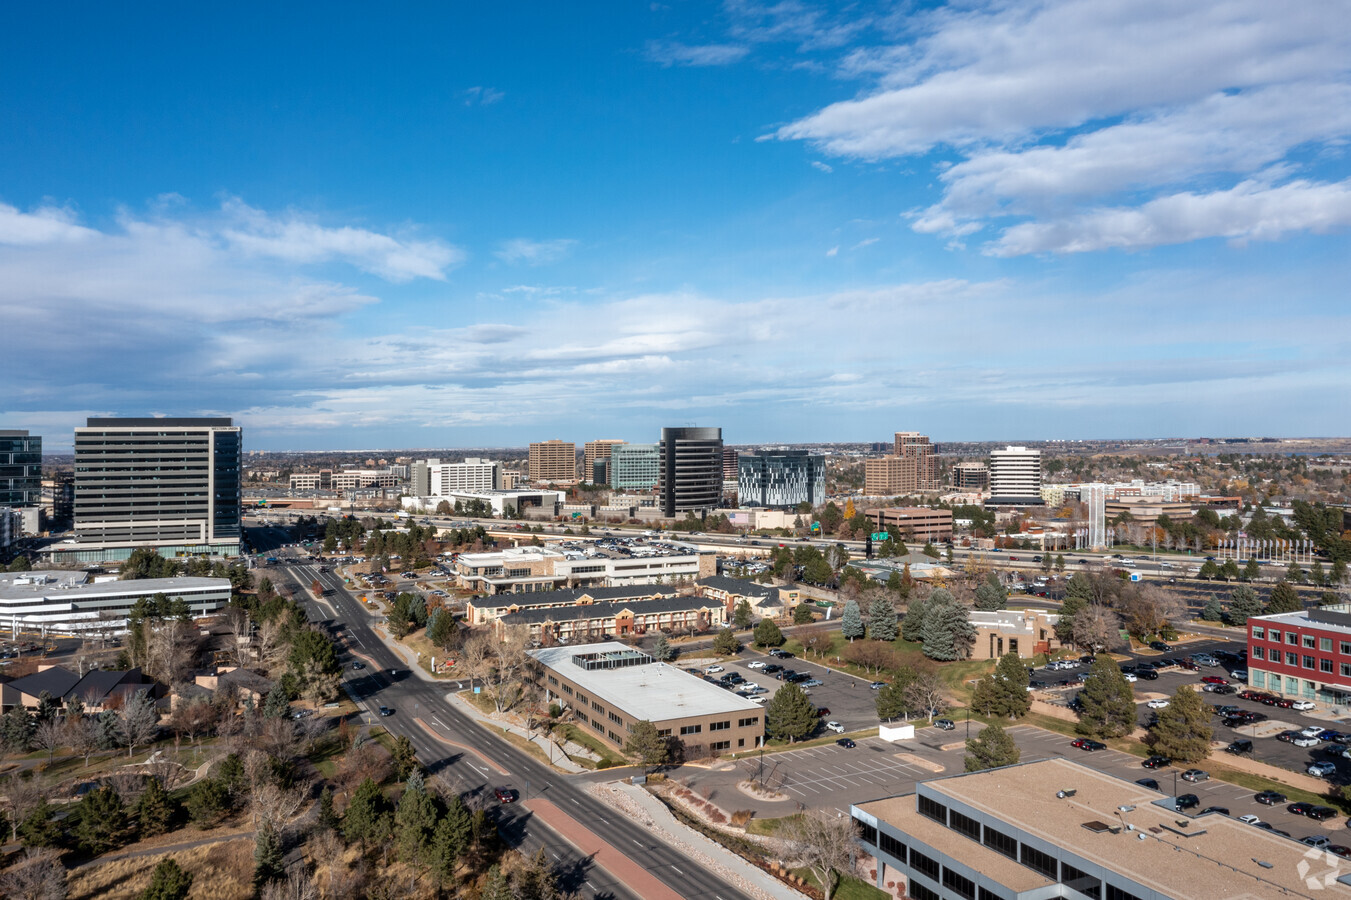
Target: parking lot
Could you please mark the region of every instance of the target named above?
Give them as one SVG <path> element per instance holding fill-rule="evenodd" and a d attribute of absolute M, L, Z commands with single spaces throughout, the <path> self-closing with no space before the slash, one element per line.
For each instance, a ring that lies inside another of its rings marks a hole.
<path fill-rule="evenodd" d="M 784 683 L 775 677 L 780 673 L 766 674 L 762 669 L 750 667 L 749 663 L 755 662 L 767 665 L 782 665 L 796 672 L 809 675 L 822 684 L 806 687 L 799 685 L 815 704 L 828 710 L 821 721 L 838 721 L 844 728 L 845 733 L 876 729 L 878 722 L 875 704 L 877 695 L 869 687 L 869 682 L 800 658 L 776 659 L 765 654 L 749 653 L 722 664 L 726 671 L 735 671 L 748 681 L 766 689 L 766 703 Z"/>

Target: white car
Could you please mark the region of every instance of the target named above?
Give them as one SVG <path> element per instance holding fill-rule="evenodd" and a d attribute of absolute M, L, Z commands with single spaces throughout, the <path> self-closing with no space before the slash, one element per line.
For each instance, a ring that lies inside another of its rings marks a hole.
<path fill-rule="evenodd" d="M 1241 682 L 1246 682 L 1248 677 L 1248 670 L 1240 668 L 1233 670 L 1229 673 L 1230 677 Z"/>
<path fill-rule="evenodd" d="M 1137 676 L 1133 673 L 1123 673 L 1123 677 L 1127 682 L 1134 683 L 1138 681 Z"/>
<path fill-rule="evenodd" d="M 1313 725 L 1305 728 L 1300 731 L 1300 734 L 1306 737 L 1318 737 L 1325 730 L 1323 726 L 1319 725 Z"/>
<path fill-rule="evenodd" d="M 845 730 L 844 726 L 840 723 L 836 721 L 828 721 L 825 727 L 829 730 L 836 733 L 843 733 Z"/>
<path fill-rule="evenodd" d="M 709 666 L 705 671 L 708 674 L 713 674 L 720 673 L 724 671 L 724 667 L 720 665 Z"/>
<path fill-rule="evenodd" d="M 751 702 L 759 704 L 762 704 L 766 702 L 766 697 L 761 695 L 756 695 L 745 698 Z"/>
<path fill-rule="evenodd" d="M 765 662 L 757 660 L 747 663 L 747 668 L 754 669 L 761 669 L 765 667 Z"/>
<path fill-rule="evenodd" d="M 1324 761 L 1315 762 L 1308 766 L 1306 772 L 1310 775 L 1321 777 L 1328 777 L 1334 774 L 1336 770 L 1334 763 Z"/>
<path fill-rule="evenodd" d="M 1255 826 L 1261 824 L 1261 820 L 1258 816 L 1250 814 L 1246 814 L 1238 817 L 1238 821 Z"/>
<path fill-rule="evenodd" d="M 1317 705 L 1313 702 L 1308 700 L 1298 700 L 1292 703 L 1291 708 L 1300 711 L 1306 711 L 1315 709 Z"/>
<path fill-rule="evenodd" d="M 1165 709 L 1170 705 L 1170 701 L 1167 699 L 1159 698 L 1147 701 L 1146 706 L 1151 709 Z"/>
<path fill-rule="evenodd" d="M 1299 736 L 1294 738 L 1291 742 L 1295 747 L 1305 748 L 1316 747 L 1320 742 L 1317 738 L 1309 736 Z"/>

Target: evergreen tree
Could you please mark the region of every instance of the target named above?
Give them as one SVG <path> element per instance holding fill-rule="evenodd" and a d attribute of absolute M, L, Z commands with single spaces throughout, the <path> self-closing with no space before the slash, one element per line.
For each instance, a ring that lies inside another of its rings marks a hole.
<path fill-rule="evenodd" d="M 624 746 L 624 753 L 646 767 L 659 766 L 666 762 L 669 755 L 669 746 L 665 738 L 659 734 L 655 726 L 649 720 L 643 720 L 634 724 L 633 730 Z"/>
<path fill-rule="evenodd" d="M 86 793 L 76 808 L 78 819 L 74 832 L 81 846 L 92 854 L 97 855 L 119 846 L 125 841 L 129 832 L 127 813 L 122 799 L 113 788 L 104 786 Z"/>
<path fill-rule="evenodd" d="M 911 642 L 918 642 L 922 640 L 923 627 L 930 603 L 930 598 L 914 598 L 908 604 L 906 614 L 901 623 L 901 633 L 904 640 Z"/>
<path fill-rule="evenodd" d="M 416 755 L 416 750 L 407 736 L 399 735 L 395 739 L 391 755 L 396 776 L 401 780 L 405 779 L 418 770 L 418 761 Z"/>
<path fill-rule="evenodd" d="M 851 598 L 844 605 L 841 618 L 841 634 L 852 643 L 854 639 L 863 637 L 865 633 L 865 628 L 860 609 L 855 599 Z"/>
<path fill-rule="evenodd" d="M 377 837 L 383 829 L 382 819 L 389 817 L 389 805 L 378 785 L 370 778 L 365 778 L 357 788 L 343 818 L 343 833 L 349 842 L 360 842 L 364 850 L 368 843 Z"/>
<path fill-rule="evenodd" d="M 1055 568 L 1058 573 L 1062 573 L 1065 571 L 1066 567 L 1065 559 L 1063 554 L 1057 554 L 1055 561 Z"/>
<path fill-rule="evenodd" d="M 459 796 L 455 795 L 448 801 L 446 811 L 436 826 L 428 856 L 428 860 L 432 875 L 441 886 L 453 883 L 457 865 L 468 849 L 472 831 L 472 818 Z"/>
<path fill-rule="evenodd" d="M 1213 580 L 1219 577 L 1219 568 L 1213 560 L 1206 560 L 1199 569 L 1198 573 L 1198 577 L 1208 580 Z"/>
<path fill-rule="evenodd" d="M 263 717 L 279 719 L 289 718 L 291 714 L 288 693 L 279 684 L 268 693 L 262 708 Z"/>
<path fill-rule="evenodd" d="M 1300 564 L 1296 561 L 1292 560 L 1288 567 L 1286 577 L 1288 581 L 1295 583 L 1303 583 L 1305 579 L 1304 573 Z"/>
<path fill-rule="evenodd" d="M 956 601 L 934 604 L 931 597 L 931 607 L 925 618 L 922 634 L 922 650 L 925 656 L 940 661 L 949 661 L 967 658 L 975 639 L 975 630 L 969 620 L 968 610 Z"/>
<path fill-rule="evenodd" d="M 1009 652 L 1000 658 L 993 675 L 993 680 L 999 699 L 1000 715 L 1016 719 L 1026 715 L 1031 709 L 1031 698 L 1027 689 L 1031 680 L 1027 668 L 1015 652 Z"/>
<path fill-rule="evenodd" d="M 1244 568 L 1242 574 L 1242 579 L 1251 582 L 1259 579 L 1261 575 L 1261 570 L 1260 565 L 1256 559 L 1249 559 Z"/>
<path fill-rule="evenodd" d="M 753 616 L 753 611 L 748 600 L 743 598 L 735 605 L 733 613 L 733 623 L 737 629 L 745 629 L 750 627 Z"/>
<path fill-rule="evenodd" d="M 869 615 L 868 634 L 872 639 L 889 643 L 896 640 L 899 631 L 896 611 L 890 597 L 885 593 L 879 593 L 872 601 L 869 608 Z"/>
<path fill-rule="evenodd" d="M 976 609 L 986 611 L 1003 610 L 1007 605 L 1007 593 L 996 574 L 990 573 L 985 580 L 980 583 L 975 592 L 974 605 Z"/>
<path fill-rule="evenodd" d="M 22 705 L 15 705 L 0 718 L 0 736 L 6 750 L 12 753 L 24 753 L 29 750 L 36 725 L 32 717 Z"/>
<path fill-rule="evenodd" d="M 178 812 L 178 805 L 165 790 L 158 778 L 151 777 L 136 807 L 136 815 L 141 838 L 151 837 L 168 832 L 172 827 Z"/>
<path fill-rule="evenodd" d="M 138 900 L 183 900 L 187 897 L 193 881 L 193 875 L 181 868 L 177 862 L 170 858 L 165 858 L 154 868 L 149 886 L 138 896 Z"/>
<path fill-rule="evenodd" d="M 940 553 L 932 543 L 931 541 L 927 541 L 920 552 L 924 555 L 934 559 L 940 559 Z"/>
<path fill-rule="evenodd" d="M 331 787 L 325 786 L 319 797 L 319 811 L 318 815 L 320 827 L 336 832 L 340 830 L 341 822 L 334 808 L 334 795 Z"/>
<path fill-rule="evenodd" d="M 193 786 L 188 793 L 185 805 L 190 819 L 200 828 L 204 829 L 212 827 L 218 823 L 230 809 L 230 793 L 225 784 L 218 778 L 205 778 Z"/>
<path fill-rule="evenodd" d="M 659 633 L 654 643 L 651 654 L 654 659 L 664 662 L 669 661 L 675 656 L 668 639 L 665 634 Z"/>
<path fill-rule="evenodd" d="M 1325 586 L 1328 582 L 1327 576 L 1321 562 L 1316 560 L 1311 566 L 1309 580 L 1314 586 Z"/>
<path fill-rule="evenodd" d="M 1247 585 L 1240 585 L 1231 590 L 1228 614 L 1228 620 L 1231 625 L 1244 626 L 1249 618 L 1261 615 L 1263 611 L 1263 605 L 1261 599 L 1253 588 Z"/>
<path fill-rule="evenodd" d="M 814 617 L 812 613 L 810 605 L 806 603 L 800 603 L 794 608 L 793 617 L 793 623 L 797 625 L 809 624 L 814 621 Z"/>
<path fill-rule="evenodd" d="M 722 656 L 729 656 L 734 655 L 740 651 L 741 645 L 731 628 L 722 628 L 713 641 L 713 651 Z"/>
<path fill-rule="evenodd" d="M 1347 581 L 1348 567 L 1346 560 L 1338 558 L 1333 561 L 1330 577 L 1331 584 L 1338 587 Z"/>
<path fill-rule="evenodd" d="M 762 647 L 776 647 L 782 645 L 785 640 L 781 630 L 771 618 L 764 618 L 756 626 L 753 633 L 754 643 Z"/>
<path fill-rule="evenodd" d="M 265 885 L 284 876 L 284 855 L 280 836 L 270 824 L 265 824 L 256 831 L 255 841 L 253 882 L 256 890 L 260 892 Z"/>
<path fill-rule="evenodd" d="M 1095 658 L 1078 696 L 1082 708 L 1076 729 L 1078 733 L 1099 738 L 1118 737 L 1129 733 L 1136 726 L 1137 710 L 1131 685 L 1127 682 L 1118 665 L 1108 656 L 1104 654 Z"/>
<path fill-rule="evenodd" d="M 1013 740 L 999 724 L 992 724 L 982 729 L 977 736 L 966 741 L 967 754 L 964 759 L 965 772 L 973 772 L 1016 764 L 1020 759 L 1020 752 Z"/>
<path fill-rule="evenodd" d="M 490 868 L 481 896 L 482 900 L 515 900 L 509 880 L 501 871 L 499 866 L 495 865 Z"/>
<path fill-rule="evenodd" d="M 780 739 L 787 739 L 791 742 L 804 738 L 813 733 L 819 722 L 815 706 L 796 684 L 788 683 L 779 688 L 765 708 L 766 730 L 771 738 Z"/>
<path fill-rule="evenodd" d="M 1156 724 L 1151 727 L 1146 741 L 1154 752 L 1167 756 L 1177 762 L 1194 763 L 1205 759 L 1209 754 L 1213 730 L 1210 724 L 1211 713 L 1198 694 L 1189 686 L 1183 685 L 1177 690 L 1168 707 L 1160 710 Z"/>
<path fill-rule="evenodd" d="M 1270 597 L 1265 610 L 1266 614 L 1286 613 L 1303 611 L 1305 607 L 1303 601 L 1299 595 L 1297 590 L 1285 581 L 1280 581 L 1272 589 Z"/>
<path fill-rule="evenodd" d="M 913 670 L 907 669 L 898 674 L 896 678 L 877 691 L 875 703 L 876 709 L 879 719 L 886 720 L 908 717 L 911 705 L 907 695 L 907 689 L 913 681 Z"/>
<path fill-rule="evenodd" d="M 419 866 L 428 858 L 439 816 L 436 802 L 427 792 L 419 775 L 410 779 L 395 813 L 395 841 L 400 857 L 410 865 Z"/>
<path fill-rule="evenodd" d="M 558 896 L 557 878 L 545 850 L 542 846 L 525 869 L 518 872 L 516 877 L 515 892 L 522 900 L 552 900 Z"/>
<path fill-rule="evenodd" d="M 1225 615 L 1222 604 L 1217 596 L 1211 595 L 1204 606 L 1200 616 L 1201 620 L 1217 622 L 1223 621 Z"/>
<path fill-rule="evenodd" d="M 18 827 L 18 837 L 21 844 L 26 848 L 54 847 L 60 842 L 62 835 L 62 827 L 53 817 L 53 810 L 45 796 L 39 799 L 38 803 Z"/>
<path fill-rule="evenodd" d="M 1228 559 L 1219 567 L 1219 574 L 1227 581 L 1234 581 L 1240 579 L 1240 572 L 1236 560 Z"/>

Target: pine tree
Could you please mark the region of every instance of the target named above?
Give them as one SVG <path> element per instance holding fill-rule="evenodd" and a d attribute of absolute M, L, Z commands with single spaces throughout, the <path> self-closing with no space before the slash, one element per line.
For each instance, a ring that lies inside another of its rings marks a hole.
<path fill-rule="evenodd" d="M 1206 560 L 1201 566 L 1198 572 L 1198 577 L 1208 580 L 1213 580 L 1219 577 L 1219 568 L 1213 560 Z"/>
<path fill-rule="evenodd" d="M 743 598 L 735 605 L 733 613 L 733 623 L 737 629 L 744 629 L 750 627 L 753 616 L 753 610 L 748 600 Z"/>
<path fill-rule="evenodd" d="M 881 720 L 890 720 L 904 717 L 908 717 L 911 705 L 907 695 L 907 689 L 913 681 L 912 671 L 905 671 L 898 674 L 896 678 L 877 691 L 875 703 L 878 716 Z"/>
<path fill-rule="evenodd" d="M 78 822 L 73 830 L 81 846 L 92 854 L 97 855 L 121 845 L 129 835 L 127 812 L 122 799 L 113 788 L 104 786 L 91 791 L 84 795 L 77 807 Z"/>
<path fill-rule="evenodd" d="M 438 819 L 437 803 L 427 792 L 419 775 L 410 779 L 395 813 L 395 841 L 401 858 L 410 865 L 419 866 L 426 860 L 431 845 Z"/>
<path fill-rule="evenodd" d="M 967 609 L 955 601 L 933 605 L 931 596 L 931 606 L 925 618 L 922 634 L 922 650 L 925 656 L 940 661 L 949 661 L 967 658 L 975 639 L 975 628 L 971 625 Z"/>
<path fill-rule="evenodd" d="M 458 795 L 448 801 L 446 812 L 436 826 L 428 853 L 428 862 L 432 875 L 442 887 L 453 882 L 459 860 L 466 854 L 471 836 L 471 816 Z"/>
<path fill-rule="evenodd" d="M 1304 610 L 1304 604 L 1297 590 L 1285 581 L 1280 581 L 1272 589 L 1265 611 L 1267 615 L 1281 613 L 1299 612 Z"/>
<path fill-rule="evenodd" d="M 851 598 L 845 602 L 841 618 L 841 634 L 852 643 L 854 639 L 864 637 L 865 629 L 860 609 L 856 600 Z"/>
<path fill-rule="evenodd" d="M 896 611 L 890 597 L 883 593 L 879 593 L 872 601 L 869 608 L 869 617 L 868 634 L 872 639 L 889 643 L 896 640 L 898 633 L 898 624 Z"/>
<path fill-rule="evenodd" d="M 19 826 L 17 830 L 20 843 L 26 848 L 45 847 L 54 847 L 60 842 L 62 835 L 62 826 L 53 817 L 54 811 L 45 796 L 40 798 L 37 804 Z"/>
<path fill-rule="evenodd" d="M 341 822 L 334 808 L 334 795 L 331 787 L 325 786 L 319 797 L 319 811 L 318 815 L 320 827 L 337 832 L 340 828 Z"/>
<path fill-rule="evenodd" d="M 669 747 L 665 738 L 658 734 L 656 727 L 648 719 L 634 723 L 633 730 L 624 746 L 624 753 L 646 767 L 658 766 L 666 762 L 669 755 Z"/>
<path fill-rule="evenodd" d="M 1007 593 L 996 574 L 990 573 L 987 577 L 977 588 L 975 592 L 974 605 L 976 609 L 987 611 L 1001 610 L 1007 607 Z"/>
<path fill-rule="evenodd" d="M 813 732 L 819 723 L 815 707 L 796 684 L 789 683 L 779 688 L 765 708 L 766 729 L 770 737 L 777 739 L 787 739 L 791 742 L 805 738 Z"/>
<path fill-rule="evenodd" d="M 515 900 L 509 880 L 501 871 L 499 866 L 494 865 L 489 870 L 487 879 L 481 894 L 482 900 Z"/>
<path fill-rule="evenodd" d="M 1287 571 L 1287 580 L 1294 583 L 1303 583 L 1305 579 L 1303 570 L 1301 566 L 1298 562 L 1292 560 L 1289 565 Z"/>
<path fill-rule="evenodd" d="M 278 879 L 284 875 L 284 855 L 280 837 L 270 824 L 264 824 L 256 833 L 255 841 L 253 882 L 256 890 L 260 891 L 267 884 Z"/>
<path fill-rule="evenodd" d="M 967 753 L 964 760 L 965 771 L 972 772 L 1017 764 L 1020 759 L 1020 750 L 1001 725 L 993 724 L 984 728 L 977 736 L 966 741 Z"/>
<path fill-rule="evenodd" d="M 1058 573 L 1062 573 L 1065 571 L 1066 567 L 1065 559 L 1063 554 L 1057 554 L 1055 561 L 1055 568 Z"/>
<path fill-rule="evenodd" d="M 794 608 L 793 615 L 793 623 L 797 625 L 808 624 L 814 621 L 814 617 L 812 613 L 810 605 L 806 603 L 800 603 Z"/>
<path fill-rule="evenodd" d="M 753 633 L 754 643 L 762 647 L 777 647 L 784 643 L 785 639 L 780 628 L 771 618 L 764 618 L 756 626 Z"/>
<path fill-rule="evenodd" d="M 178 813 L 178 805 L 164 789 L 158 778 L 151 777 L 136 807 L 136 815 L 141 838 L 150 837 L 169 832 Z"/>
<path fill-rule="evenodd" d="M 1327 584 L 1327 576 L 1323 567 L 1321 561 L 1316 561 L 1311 565 L 1309 579 L 1312 584 L 1316 586 L 1323 586 Z"/>
<path fill-rule="evenodd" d="M 165 858 L 154 868 L 149 886 L 139 895 L 138 900 L 183 900 L 187 897 L 193 881 L 193 875 L 181 868 L 177 862 L 170 858 Z"/>
<path fill-rule="evenodd" d="M 713 651 L 722 656 L 729 656 L 734 655 L 740 651 L 741 645 L 731 628 L 722 628 L 713 641 Z"/>
<path fill-rule="evenodd" d="M 1263 604 L 1261 599 L 1253 588 L 1247 585 L 1240 585 L 1231 590 L 1228 617 L 1229 624 L 1240 626 L 1245 625 L 1249 618 L 1261 615 L 1263 611 Z"/>
<path fill-rule="evenodd" d="M 1256 559 L 1249 559 L 1243 570 L 1242 578 L 1246 581 L 1253 581 L 1258 580 L 1261 576 L 1261 570 L 1260 565 Z"/>
<path fill-rule="evenodd" d="M 288 718 L 291 713 L 287 691 L 279 685 L 269 692 L 262 708 L 262 714 L 264 718 L 275 719 L 281 719 Z"/>
<path fill-rule="evenodd" d="M 1218 597 L 1211 595 L 1204 606 L 1200 616 L 1201 620 L 1218 622 L 1224 619 L 1224 612 L 1223 607 Z"/>
<path fill-rule="evenodd" d="M 993 678 L 1000 700 L 1000 714 L 1015 719 L 1027 715 L 1031 707 L 1031 698 L 1027 689 L 1030 682 L 1028 670 L 1016 653 L 1010 652 L 1002 656 L 997 664 Z"/>
<path fill-rule="evenodd" d="M 1108 656 L 1104 654 L 1095 658 L 1077 698 L 1083 706 L 1075 729 L 1078 733 L 1100 738 L 1118 737 L 1129 733 L 1136 726 L 1137 710 L 1131 685 L 1127 682 L 1118 665 Z"/>
<path fill-rule="evenodd" d="M 665 662 L 671 660 L 674 655 L 668 639 L 665 634 L 658 634 L 651 651 L 651 655 L 655 660 Z"/>
<path fill-rule="evenodd" d="M 185 803 L 190 819 L 200 828 L 204 829 L 212 827 L 220 821 L 230 807 L 230 794 L 225 784 L 219 778 L 205 778 L 191 788 Z"/>
<path fill-rule="evenodd" d="M 1209 755 L 1213 730 L 1210 724 L 1210 712 L 1197 693 L 1189 686 L 1180 686 L 1168 706 L 1158 712 L 1158 721 L 1151 728 L 1146 741 L 1154 752 L 1169 757 L 1175 761 L 1193 763 L 1201 761 Z"/>
<path fill-rule="evenodd" d="M 910 601 L 907 607 L 906 614 L 901 623 L 901 633 L 904 640 L 911 642 L 918 642 L 922 640 L 923 626 L 930 604 L 930 598 L 915 598 Z"/>
<path fill-rule="evenodd" d="M 415 749 L 408 737 L 400 734 L 395 740 L 391 755 L 396 775 L 400 780 L 405 779 L 419 767 Z"/>
<path fill-rule="evenodd" d="M 360 842 L 363 848 L 381 832 L 382 828 L 380 819 L 389 815 L 388 803 L 376 783 L 370 778 L 366 778 L 357 788 L 343 818 L 343 833 L 349 842 Z"/>

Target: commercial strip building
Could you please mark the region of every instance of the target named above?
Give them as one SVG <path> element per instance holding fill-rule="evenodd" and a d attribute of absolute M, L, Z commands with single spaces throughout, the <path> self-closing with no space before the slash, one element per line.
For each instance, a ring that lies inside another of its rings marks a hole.
<path fill-rule="evenodd" d="M 825 503 L 825 457 L 806 450 L 763 450 L 750 453 L 743 453 L 738 456 L 737 479 L 738 504 L 743 507 L 753 507 L 790 509 L 805 501 L 815 507 Z"/>
<path fill-rule="evenodd" d="M 650 721 L 661 735 L 683 741 L 686 759 L 750 749 L 762 745 L 764 733 L 763 710 L 755 703 L 618 642 L 603 642 L 570 647 L 549 647 L 529 652 L 538 664 L 537 682 L 545 693 L 546 702 L 558 702 L 581 726 L 589 728 L 601 740 L 621 751 L 638 721 Z"/>
<path fill-rule="evenodd" d="M 485 594 L 556 590 L 560 588 L 593 586 L 612 587 L 625 585 L 692 582 L 716 573 L 716 556 L 713 550 L 701 550 L 690 545 L 659 543 L 631 545 L 598 543 L 586 550 L 565 550 L 556 545 L 540 547 L 518 547 L 495 551 L 460 554 L 455 563 L 457 586 Z"/>
<path fill-rule="evenodd" d="M 238 556 L 241 536 L 241 430 L 227 418 L 89 418 L 85 427 L 75 429 L 75 488 L 74 525 L 77 546 L 61 543 L 50 550 L 54 562 L 90 562 L 127 559 L 134 548 L 151 547 L 166 555 Z"/>
<path fill-rule="evenodd" d="M 986 506 L 1039 506 L 1044 504 L 1041 494 L 1042 478 L 1041 451 L 1019 446 L 1009 446 L 1002 450 L 991 451 L 989 462 L 990 497 L 986 502 Z"/>
<path fill-rule="evenodd" d="M 610 476 L 610 485 L 617 490 L 652 491 L 656 489 L 660 479 L 660 449 L 658 444 L 624 444 L 611 447 L 609 460 Z"/>
<path fill-rule="evenodd" d="M 663 428 L 659 445 L 660 507 L 665 517 L 672 518 L 690 513 L 701 516 L 720 506 L 723 490 L 723 446 L 720 427 L 687 427 L 683 428 Z"/>
<path fill-rule="evenodd" d="M 528 458 L 529 476 L 531 482 L 538 484 L 574 484 L 577 480 L 576 468 L 577 464 L 575 443 L 554 439 L 542 442 L 533 442 L 529 444 Z"/>
<path fill-rule="evenodd" d="M 492 624 L 504 616 L 526 610 L 548 610 L 606 602 L 639 602 L 676 596 L 679 590 L 674 586 L 649 584 L 617 587 L 593 587 L 522 593 L 507 593 L 474 597 L 466 603 L 465 623 L 470 626 Z"/>
<path fill-rule="evenodd" d="M 22 630 L 37 630 L 49 634 L 76 634 L 84 632 L 118 633 L 125 631 L 127 618 L 136 601 L 160 593 L 171 599 L 183 599 L 195 618 L 216 613 L 230 603 L 231 585 L 228 579 L 187 577 L 90 583 L 85 572 L 34 571 L 26 573 L 0 574 L 0 628 L 15 633 Z"/>
<path fill-rule="evenodd" d="M 663 631 L 672 633 L 701 631 L 726 625 L 727 619 L 721 602 L 694 596 L 670 596 L 655 599 L 628 601 L 602 601 L 576 605 L 526 609 L 506 614 L 495 621 L 499 632 L 511 625 L 529 627 L 532 640 L 546 644 L 573 643 Z"/>
<path fill-rule="evenodd" d="M 1351 703 L 1351 604 L 1339 604 L 1294 612 L 1248 618 L 1248 683 L 1251 687 L 1290 697 L 1309 699 L 1336 705 Z"/>
<path fill-rule="evenodd" d="M 951 540 L 953 533 L 953 515 L 951 510 L 922 507 L 895 507 L 869 510 L 866 515 L 875 523 L 877 532 L 887 532 L 892 538 L 913 541 L 936 541 L 943 542 Z"/>
<path fill-rule="evenodd" d="M 1349 868 L 1339 874 L 1341 863 L 1302 844 L 1215 812 L 1193 818 L 1176 811 L 1173 798 L 1061 757 L 920 782 L 914 793 L 851 806 L 860 846 L 876 860 L 876 886 L 896 885 L 914 900 L 1046 900 L 1050 898 L 1090 898 L 1094 900 L 1215 900 L 1225 898 L 1351 897 Z M 1317 875 L 1318 890 L 1311 893 L 1309 874 Z"/>

